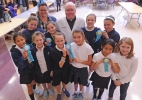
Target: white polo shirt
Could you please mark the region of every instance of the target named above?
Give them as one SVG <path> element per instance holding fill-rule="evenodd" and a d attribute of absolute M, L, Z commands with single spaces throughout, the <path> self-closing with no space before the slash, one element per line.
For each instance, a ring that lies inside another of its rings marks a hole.
<path fill-rule="evenodd" d="M 88 55 L 92 55 L 94 52 L 91 46 L 85 42 L 84 41 L 83 45 L 79 46 L 74 42 L 72 42 L 71 45 L 72 50 L 74 57 L 80 59 L 84 61 L 88 61 Z M 83 64 L 75 62 L 74 60 L 72 63 L 73 66 L 77 68 L 81 68 L 88 67 L 88 65 Z"/>
<path fill-rule="evenodd" d="M 96 70 L 95 70 L 98 75 L 102 77 L 108 77 L 112 75 L 113 73 L 112 69 L 109 63 L 108 66 L 108 72 L 105 72 L 104 65 L 104 63 L 100 63 L 102 64 L 99 64 Z M 107 58 L 105 57 L 104 56 L 102 53 L 102 51 L 101 51 L 98 53 L 94 54 L 92 62 L 93 61 L 95 63 L 104 58 Z M 112 53 L 110 54 L 106 57 L 112 59 L 113 62 L 116 63 L 117 63 L 116 58 L 114 53 Z"/>
<path fill-rule="evenodd" d="M 135 75 L 138 65 L 138 57 L 135 55 L 129 59 L 128 60 L 125 56 L 121 56 L 120 53 L 115 53 L 116 56 L 118 60 L 117 59 L 118 63 L 118 64 L 120 68 L 120 72 L 119 73 L 115 73 L 115 74 L 117 77 L 118 80 L 119 78 L 122 84 L 127 83 L 132 81 L 132 77 Z"/>
<path fill-rule="evenodd" d="M 22 48 L 22 49 L 18 46 L 16 44 L 16 47 L 14 47 L 21 51 L 22 54 L 25 50 Z"/>
<path fill-rule="evenodd" d="M 44 55 L 44 51 L 43 50 L 44 50 L 44 46 L 43 45 L 42 50 L 37 49 L 39 48 L 37 48 L 36 56 L 40 67 L 42 73 L 46 72 L 47 70 L 47 66 Z"/>

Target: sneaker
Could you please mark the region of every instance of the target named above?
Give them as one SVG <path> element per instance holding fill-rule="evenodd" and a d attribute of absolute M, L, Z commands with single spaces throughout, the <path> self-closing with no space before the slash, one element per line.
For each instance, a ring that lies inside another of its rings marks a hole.
<path fill-rule="evenodd" d="M 50 90 L 48 90 L 50 96 L 53 97 L 54 97 L 54 92 L 51 88 Z"/>
<path fill-rule="evenodd" d="M 61 100 L 61 94 L 58 94 L 57 96 L 57 100 Z"/>
<path fill-rule="evenodd" d="M 89 87 L 90 83 L 91 82 L 87 82 L 87 85 L 85 86 Z"/>
<path fill-rule="evenodd" d="M 73 96 L 73 100 L 78 100 L 78 95 L 79 94 L 75 93 L 71 96 Z"/>
<path fill-rule="evenodd" d="M 70 98 L 70 93 L 65 89 L 62 89 L 62 90 L 68 98 L 69 96 Z"/>
<path fill-rule="evenodd" d="M 108 100 L 113 100 L 113 98 L 111 97 L 109 97 Z"/>
<path fill-rule="evenodd" d="M 42 94 L 39 90 L 35 89 L 33 89 L 33 92 L 37 95 L 41 96 Z"/>
<path fill-rule="evenodd" d="M 43 94 L 43 98 L 46 99 L 47 99 L 48 95 L 47 90 L 44 90 Z"/>
<path fill-rule="evenodd" d="M 83 98 L 83 97 L 82 93 L 79 93 L 78 96 L 78 100 L 82 100 Z"/>

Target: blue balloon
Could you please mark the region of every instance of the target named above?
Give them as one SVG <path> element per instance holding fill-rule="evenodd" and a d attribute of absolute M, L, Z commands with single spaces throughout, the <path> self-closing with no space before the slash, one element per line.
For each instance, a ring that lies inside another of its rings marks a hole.
<path fill-rule="evenodd" d="M 70 44 L 66 44 L 65 46 L 68 51 L 69 51 L 70 55 L 71 58 L 74 59 L 74 56 L 72 52 L 71 45 Z"/>
<path fill-rule="evenodd" d="M 28 60 L 29 58 L 30 63 L 34 61 L 33 57 L 30 50 L 30 46 L 27 44 L 25 44 L 23 48 L 23 49 L 27 51 L 28 55 Z"/>

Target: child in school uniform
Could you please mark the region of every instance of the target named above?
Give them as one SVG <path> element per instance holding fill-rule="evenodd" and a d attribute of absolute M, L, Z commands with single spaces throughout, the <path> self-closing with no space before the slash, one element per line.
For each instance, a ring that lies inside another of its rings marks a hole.
<path fill-rule="evenodd" d="M 55 22 L 51 21 L 49 21 L 46 25 L 46 27 L 48 31 L 48 32 L 45 33 L 45 38 L 50 38 L 52 40 L 51 45 L 52 48 L 56 47 L 55 46 L 54 39 L 54 35 L 59 32 L 56 30 L 56 27 Z"/>
<path fill-rule="evenodd" d="M 104 27 L 105 29 L 103 33 L 102 40 L 103 42 L 104 40 L 109 38 L 114 40 L 116 44 L 118 43 L 120 39 L 120 35 L 119 34 L 115 29 L 115 28 L 112 27 L 115 25 L 115 18 L 114 17 L 110 15 L 111 16 L 107 16 L 104 20 Z"/>
<path fill-rule="evenodd" d="M 56 45 L 52 50 L 51 52 L 53 60 L 54 60 L 53 76 L 53 86 L 56 86 L 57 92 L 57 99 L 55 100 L 62 100 L 61 97 L 61 93 L 60 89 L 61 89 L 60 83 L 62 82 L 62 86 L 63 86 L 62 90 L 68 98 L 69 96 L 70 98 L 70 93 L 67 91 L 66 86 L 68 84 L 69 80 L 69 70 L 70 66 L 69 61 L 69 53 L 67 53 L 67 50 L 65 48 L 65 38 L 63 34 L 59 33 L 55 34 L 55 36 L 54 41 Z"/>
<path fill-rule="evenodd" d="M 43 97 L 44 98 L 46 99 L 48 96 L 48 92 L 51 97 L 55 96 L 54 95 L 54 93 L 52 89 L 51 88 L 51 78 L 50 73 L 53 73 L 51 72 L 52 70 L 52 66 L 51 62 L 52 63 L 50 52 L 50 47 L 46 46 L 44 46 L 44 42 L 45 38 L 43 34 L 40 32 L 38 31 L 34 33 L 32 37 L 32 41 L 34 42 L 36 46 L 34 47 L 32 51 L 33 57 L 35 61 L 34 60 L 35 71 L 36 81 L 38 84 L 42 84 L 43 88 L 44 88 Z M 46 83 L 48 84 L 48 88 L 46 87 Z"/>
<path fill-rule="evenodd" d="M 28 54 L 27 53 L 23 48 L 26 43 L 25 37 L 20 33 L 16 33 L 16 35 L 15 33 L 13 37 L 14 43 L 17 45 L 12 46 L 11 50 L 10 50 L 13 61 L 17 67 L 18 69 L 18 71 L 20 75 L 20 84 L 26 84 L 28 89 L 28 93 L 31 100 L 35 100 L 33 92 L 33 89 L 35 89 L 35 85 L 32 84 L 35 84 L 34 79 L 35 81 L 34 71 L 32 63 L 29 63 L 28 59 L 27 58 Z"/>
<path fill-rule="evenodd" d="M 95 43 L 95 41 L 97 37 L 96 32 L 101 29 L 94 26 L 94 25 L 96 21 L 96 15 L 94 14 L 89 14 L 86 18 L 86 22 L 87 26 L 81 29 L 84 31 L 85 37 L 87 40 L 89 44 L 92 48 L 94 50 L 94 54 L 99 52 L 100 50 L 101 52 L 101 38 L 97 41 Z"/>
<path fill-rule="evenodd" d="M 87 86 L 88 74 L 87 66 L 88 68 L 90 64 L 91 66 L 92 59 L 92 55 L 94 52 L 90 45 L 85 42 L 85 36 L 83 30 L 79 29 L 75 29 L 72 34 L 73 36 L 73 40 L 75 41 L 71 43 L 72 52 L 74 56 L 74 59 L 72 59 L 72 64 L 71 62 L 73 69 L 73 79 L 75 91 L 73 95 L 73 99 L 76 100 L 82 100 L 83 98 L 83 87 L 86 86 Z M 78 87 L 80 87 L 80 91 L 78 93 Z"/>
<path fill-rule="evenodd" d="M 121 39 L 118 43 L 115 49 L 115 51 L 114 51 L 117 58 L 118 64 L 120 68 L 120 72 L 119 73 L 115 73 L 116 77 L 116 80 L 112 81 L 111 80 L 111 84 L 109 90 L 109 99 L 107 100 L 114 100 L 113 97 L 114 90 L 115 90 L 117 86 L 120 86 L 120 99 L 118 100 L 125 100 L 127 93 L 128 88 L 132 79 L 136 72 L 138 65 L 138 57 L 134 54 L 133 49 L 134 51 L 134 45 L 132 39 L 128 37 L 125 37 Z"/>
<path fill-rule="evenodd" d="M 112 53 L 115 47 L 115 42 L 111 39 L 106 39 L 102 44 L 102 51 L 101 51 L 98 53 L 94 54 L 91 67 L 95 70 L 92 74 L 92 75 L 90 79 L 92 82 L 94 95 L 93 93 L 93 99 L 91 100 L 101 100 L 101 97 L 103 93 L 105 88 L 106 88 L 107 90 L 110 79 L 110 76 L 113 75 L 114 72 L 118 73 L 119 71 L 120 70 L 116 60 L 114 59 L 116 59 L 114 54 Z M 108 61 L 107 65 L 105 65 L 104 60 L 106 61 L 106 60 Z M 97 92 L 98 91 L 100 92 Z"/>
<path fill-rule="evenodd" d="M 26 38 L 26 43 L 31 44 L 32 42 L 32 35 L 37 31 L 39 31 L 43 33 L 45 32 L 41 29 L 37 27 L 38 23 L 38 18 L 36 17 L 37 16 L 32 13 L 32 15 L 28 18 L 27 22 L 28 28 L 25 29 L 22 33 Z"/>

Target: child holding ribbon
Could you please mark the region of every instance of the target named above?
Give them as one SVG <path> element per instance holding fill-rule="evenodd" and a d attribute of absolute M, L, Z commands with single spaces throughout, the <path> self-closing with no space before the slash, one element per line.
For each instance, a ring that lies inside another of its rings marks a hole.
<path fill-rule="evenodd" d="M 92 62 L 93 61 L 92 65 L 91 65 L 94 70 L 95 68 L 95 70 L 92 74 L 91 78 L 90 79 L 92 82 L 94 94 L 93 96 L 93 100 L 101 100 L 101 97 L 103 93 L 105 88 L 106 88 L 107 90 L 110 79 L 110 77 L 113 73 L 113 71 L 117 73 L 118 73 L 120 69 L 119 69 L 116 59 L 115 55 L 112 53 L 115 47 L 115 42 L 111 39 L 106 39 L 102 44 L 102 51 L 101 51 L 98 53 L 94 54 L 93 58 Z M 97 92 L 98 91 L 100 92 Z"/>
<path fill-rule="evenodd" d="M 69 53 L 67 53 L 67 50 L 65 48 L 65 38 L 63 34 L 59 33 L 58 33 L 54 35 L 54 41 L 56 45 L 52 50 L 51 52 L 53 60 L 54 60 L 53 76 L 53 86 L 56 86 L 57 92 L 57 99 L 55 100 L 61 100 L 61 87 L 60 83 L 62 82 L 63 87 L 62 90 L 68 98 L 69 96 L 70 98 L 70 93 L 67 91 L 66 86 L 68 84 L 69 80 L 69 66 L 70 68 L 69 59 Z"/>
<path fill-rule="evenodd" d="M 44 34 L 38 31 L 34 33 L 32 37 L 32 40 L 35 44 L 37 46 L 33 48 L 32 53 L 35 61 L 34 62 L 35 71 L 36 81 L 38 84 L 42 84 L 42 85 L 44 89 L 43 94 L 43 98 L 47 99 L 46 98 L 48 97 L 48 92 L 51 97 L 55 96 L 54 95 L 54 93 L 52 89 L 51 88 L 51 78 L 52 74 L 51 76 L 52 72 L 51 73 L 52 69 L 52 62 L 50 52 L 50 47 L 46 46 L 44 46 L 44 41 L 45 39 Z M 46 83 L 48 84 L 48 88 L 46 87 Z"/>
<path fill-rule="evenodd" d="M 14 33 L 13 40 L 16 45 L 12 46 L 11 50 L 10 50 L 13 61 L 17 67 L 18 69 L 18 71 L 20 75 L 20 84 L 26 84 L 28 89 L 28 93 L 31 100 L 35 100 L 33 92 L 33 89 L 35 89 L 35 84 L 34 86 L 35 82 L 34 83 L 35 78 L 34 71 L 32 63 L 31 64 L 28 60 L 28 54 L 23 48 L 26 43 L 25 37 L 20 33 L 16 33 L 15 35 Z"/>
<path fill-rule="evenodd" d="M 115 18 L 114 17 L 110 15 L 111 16 L 107 16 L 104 20 L 104 25 L 105 31 L 104 29 L 102 40 L 108 39 L 109 38 L 114 40 L 116 44 L 117 43 L 118 43 L 120 39 L 120 35 L 119 34 L 113 27 L 115 24 Z"/>
<path fill-rule="evenodd" d="M 90 64 L 91 66 L 92 59 L 92 55 L 94 52 L 90 45 L 88 45 L 85 41 L 85 36 L 83 30 L 79 29 L 75 29 L 72 34 L 73 35 L 73 39 L 74 41 L 75 42 L 71 43 L 72 52 L 74 56 L 74 59 L 71 60 L 73 60 L 71 64 L 72 64 L 73 70 L 73 79 L 75 91 L 73 95 L 73 100 L 82 100 L 83 98 L 83 87 L 86 86 L 87 86 L 88 74 L 87 66 L 88 68 Z M 79 93 L 78 90 L 78 85 L 80 88 Z"/>
<path fill-rule="evenodd" d="M 101 52 L 101 42 L 102 30 L 101 32 L 100 28 L 95 27 L 94 25 L 96 22 L 96 15 L 94 14 L 89 14 L 86 18 L 86 23 L 88 25 L 84 28 L 81 29 L 84 31 L 85 37 L 89 43 L 89 44 L 92 48 L 94 50 L 94 54 L 99 52 L 100 50 Z"/>
<path fill-rule="evenodd" d="M 115 75 L 117 76 L 116 79 L 117 80 L 111 81 L 111 84 L 109 90 L 109 99 L 107 100 L 113 100 L 113 95 L 114 91 L 118 85 L 119 87 L 120 85 L 120 100 L 125 100 L 127 93 L 127 91 L 131 81 L 132 81 L 132 77 L 135 75 L 138 65 L 138 57 L 134 54 L 133 49 L 134 51 L 134 45 L 132 39 L 128 37 L 125 37 L 121 39 L 118 43 L 114 52 L 115 52 L 115 54 L 118 60 L 118 64 L 120 68 L 120 72 L 119 73 L 115 73 Z"/>
<path fill-rule="evenodd" d="M 54 22 L 53 21 L 49 21 L 46 25 L 46 27 L 48 31 L 49 32 L 45 33 L 45 37 L 48 38 L 52 39 L 51 40 L 51 47 L 54 48 L 55 46 L 54 40 L 54 36 L 57 32 L 58 33 L 56 29 L 56 26 Z M 47 43 L 47 45 L 48 45 L 48 44 Z"/>

